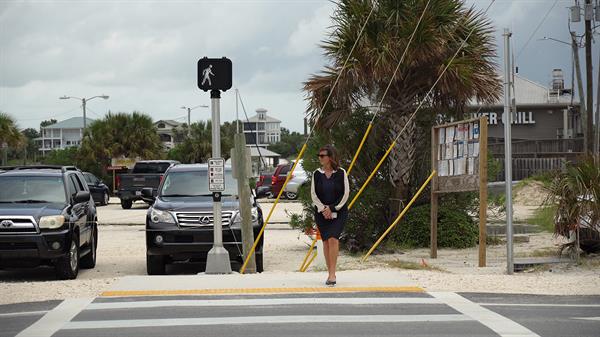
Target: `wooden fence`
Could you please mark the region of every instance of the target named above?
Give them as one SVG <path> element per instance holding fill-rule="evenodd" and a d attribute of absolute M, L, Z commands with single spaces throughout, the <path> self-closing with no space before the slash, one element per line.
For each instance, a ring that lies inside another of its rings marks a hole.
<path fill-rule="evenodd" d="M 512 169 L 513 180 L 521 180 L 537 174 L 559 170 L 564 170 L 567 160 L 566 158 L 513 158 Z M 505 162 L 504 158 L 494 158 L 499 163 L 501 168 L 496 177 L 490 177 L 492 181 L 505 181 Z"/>
<path fill-rule="evenodd" d="M 538 157 L 572 157 L 583 153 L 583 138 L 575 138 L 573 139 L 553 139 L 531 140 L 513 140 L 512 145 L 512 152 L 514 157 L 524 156 L 537 158 Z M 489 152 L 495 157 L 504 157 L 504 142 L 489 143 L 488 148 Z"/>

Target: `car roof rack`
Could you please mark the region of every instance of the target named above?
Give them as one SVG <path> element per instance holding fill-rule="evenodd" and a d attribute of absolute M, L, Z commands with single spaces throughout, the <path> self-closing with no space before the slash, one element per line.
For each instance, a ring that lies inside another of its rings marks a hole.
<path fill-rule="evenodd" d="M 74 171 L 79 171 L 79 169 L 75 166 L 71 166 L 51 165 L 28 165 L 24 166 L 8 166 L 0 167 L 0 170 L 8 171 L 15 170 L 41 169 L 52 169 L 61 170 L 61 172 Z"/>

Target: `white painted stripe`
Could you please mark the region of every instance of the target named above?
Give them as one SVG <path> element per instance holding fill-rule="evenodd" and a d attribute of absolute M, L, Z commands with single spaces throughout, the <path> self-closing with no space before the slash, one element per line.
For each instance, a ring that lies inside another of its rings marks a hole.
<path fill-rule="evenodd" d="M 79 313 L 88 305 L 93 301 L 93 298 L 84 298 L 82 299 L 71 299 L 65 300 L 60 304 L 50 311 L 35 323 L 17 335 L 16 337 L 50 337 L 59 330 L 68 322 Z"/>
<path fill-rule="evenodd" d="M 4 313 L 0 314 L 0 317 L 12 317 L 25 316 L 29 316 L 42 315 L 47 313 L 49 311 L 32 311 L 30 312 L 18 312 Z"/>
<path fill-rule="evenodd" d="M 483 306 L 504 306 L 527 307 L 571 307 L 592 308 L 600 308 L 600 304 L 563 304 L 529 303 L 519 304 L 517 303 L 476 303 Z"/>
<path fill-rule="evenodd" d="M 429 292 L 429 294 L 458 311 L 477 321 L 486 326 L 501 336 L 506 337 L 540 337 L 540 336 L 521 325 L 507 318 L 481 306 L 455 293 L 447 292 Z"/>
<path fill-rule="evenodd" d="M 269 299 L 204 300 L 169 300 L 147 301 L 119 302 L 93 303 L 88 306 L 86 310 L 141 308 L 174 307 L 206 307 L 223 306 L 227 307 L 234 306 L 271 306 L 294 305 L 330 304 L 333 305 L 373 305 L 396 304 L 440 304 L 440 301 L 434 298 L 419 298 L 414 298 L 291 298 Z"/>
<path fill-rule="evenodd" d="M 448 322 L 471 321 L 467 316 L 454 314 L 455 315 L 350 315 L 328 316 L 323 315 L 297 316 L 258 316 L 236 317 L 217 317 L 177 319 L 173 318 L 167 319 L 118 320 L 94 321 L 77 321 L 69 323 L 62 328 L 66 330 L 85 329 L 131 328 L 140 327 L 161 327 L 184 326 L 219 325 L 275 324 L 285 324 L 300 323 L 304 324 L 325 323 L 389 323 L 412 322 Z"/>
<path fill-rule="evenodd" d="M 586 320 L 600 321 L 600 317 L 574 317 L 571 319 Z"/>

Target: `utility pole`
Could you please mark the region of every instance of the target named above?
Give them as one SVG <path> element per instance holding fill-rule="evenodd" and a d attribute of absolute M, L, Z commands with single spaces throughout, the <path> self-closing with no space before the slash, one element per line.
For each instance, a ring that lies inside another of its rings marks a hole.
<path fill-rule="evenodd" d="M 586 85 L 587 93 L 586 98 L 587 128 L 588 146 L 585 150 L 588 154 L 593 152 L 592 146 L 594 137 L 593 128 L 593 94 L 592 49 L 592 30 L 593 8 L 590 0 L 586 0 L 584 15 L 585 19 L 585 47 L 586 69 Z"/>
<path fill-rule="evenodd" d="M 511 71 L 510 48 L 510 40 L 511 34 L 508 28 L 504 28 L 504 38 L 504 112 L 503 116 L 504 130 L 505 156 L 505 177 L 506 209 L 506 229 L 507 251 L 507 272 L 510 276 L 514 272 L 513 249 L 513 226 L 512 222 L 513 218 L 512 201 L 512 137 L 511 133 L 512 121 L 510 90 L 511 84 Z"/>
<path fill-rule="evenodd" d="M 571 31 L 571 43 L 575 66 L 576 69 L 577 83 L 578 88 L 577 89 L 580 102 L 580 114 L 582 117 L 583 123 L 584 145 L 584 153 L 587 148 L 590 140 L 586 131 L 587 126 L 586 101 L 584 95 L 582 75 L 581 71 L 579 55 L 579 46 L 575 32 Z"/>
<path fill-rule="evenodd" d="M 596 117 L 595 122 L 596 120 L 595 129 L 595 153 L 597 162 L 599 165 L 600 157 L 600 53 L 598 53 L 598 60 L 599 58 L 598 67 L 598 77 L 597 86 L 596 109 Z M 600 11 L 600 8 L 598 8 L 597 11 Z"/>
<path fill-rule="evenodd" d="M 248 181 L 251 170 L 251 163 L 243 132 L 237 132 L 234 137 L 234 142 L 235 146 L 232 150 L 232 161 L 234 177 L 237 179 L 240 210 L 242 222 L 241 226 L 242 232 L 242 238 L 244 261 L 248 258 L 248 255 L 254 242 L 254 237 L 252 221 L 250 187 Z M 255 256 L 253 253 L 247 265 L 245 273 L 256 273 L 256 266 Z"/>

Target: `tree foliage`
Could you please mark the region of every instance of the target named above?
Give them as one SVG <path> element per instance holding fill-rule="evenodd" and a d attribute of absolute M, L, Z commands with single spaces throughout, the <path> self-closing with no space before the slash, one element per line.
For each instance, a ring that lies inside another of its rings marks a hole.
<path fill-rule="evenodd" d="M 106 166 L 110 164 L 111 158 L 116 157 L 151 159 L 159 159 L 162 155 L 162 145 L 151 117 L 140 112 L 126 113 L 108 113 L 103 119 L 97 120 L 88 125 L 77 158 L 82 169 L 90 171 L 104 176 Z"/>

